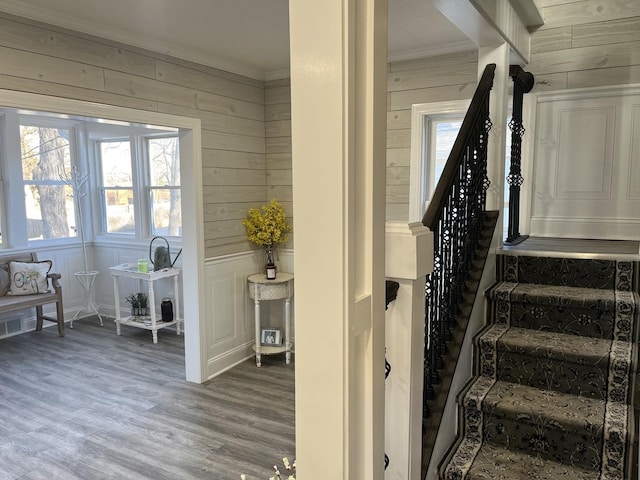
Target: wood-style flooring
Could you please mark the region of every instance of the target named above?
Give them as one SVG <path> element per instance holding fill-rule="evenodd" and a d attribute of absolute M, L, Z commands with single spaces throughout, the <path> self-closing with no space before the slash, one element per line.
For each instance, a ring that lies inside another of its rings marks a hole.
<path fill-rule="evenodd" d="M 262 368 L 256 368 L 254 360 L 248 360 L 202 386 L 184 381 L 184 338 L 167 329 L 159 331 L 159 344 L 153 345 L 149 331 L 123 327 L 123 336 L 116 336 L 114 323 L 106 318 L 102 328 L 93 319 L 82 319 L 66 330 L 65 338 L 58 337 L 55 327 L 0 340 L 0 480 L 186 479 L 237 480 L 243 472 L 250 479 L 269 479 L 274 464 L 281 465 L 281 457 L 295 457 L 294 420 L 294 367 L 285 364 L 283 356 L 263 357 Z"/>

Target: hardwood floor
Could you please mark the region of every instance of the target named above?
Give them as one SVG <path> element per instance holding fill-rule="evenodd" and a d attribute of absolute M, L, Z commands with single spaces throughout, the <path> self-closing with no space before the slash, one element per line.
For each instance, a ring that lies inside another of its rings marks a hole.
<path fill-rule="evenodd" d="M 113 322 L 105 318 L 105 327 L 99 327 L 97 320 L 84 319 L 75 323 L 62 339 L 53 327 L 0 340 L 0 480 L 185 479 L 239 479 L 242 472 L 250 479 L 269 479 L 273 464 L 281 465 L 282 456 L 295 457 L 294 421 L 294 367 L 285 365 L 283 356 L 263 357 L 262 368 L 256 368 L 254 360 L 248 360 L 204 385 L 184 381 L 184 338 L 168 330 L 159 331 L 159 344 L 153 345 L 150 332 L 124 327 L 122 336 L 116 336 Z"/>

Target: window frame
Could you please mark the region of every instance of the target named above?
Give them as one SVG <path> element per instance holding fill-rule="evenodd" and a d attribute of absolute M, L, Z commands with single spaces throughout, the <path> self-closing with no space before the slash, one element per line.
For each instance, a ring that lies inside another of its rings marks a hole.
<path fill-rule="evenodd" d="M 7 196 L 3 195 L 3 226 L 5 220 L 8 242 L 3 242 L 1 248 L 14 248 L 19 246 L 43 248 L 49 246 L 74 245 L 81 242 L 79 231 L 78 203 L 81 199 L 72 197 L 73 207 L 73 224 L 75 235 L 55 238 L 29 239 L 25 197 L 24 193 L 26 185 L 66 185 L 62 179 L 58 180 L 30 181 L 24 179 L 22 156 L 20 141 L 20 127 L 25 126 L 31 126 L 39 128 L 61 128 L 69 131 L 69 144 L 70 168 L 76 167 L 84 174 L 83 163 L 80 153 L 79 123 L 73 120 L 45 115 L 19 112 L 4 112 L 3 116 L 7 123 L 3 126 L 4 142 L 12 145 L 17 155 L 15 162 L 2 162 L 7 164 L 4 170 L 8 183 L 14 183 L 15 187 L 8 192 Z M 7 212 L 6 205 L 10 206 L 12 214 L 12 221 L 6 221 Z"/>
<path fill-rule="evenodd" d="M 180 139 L 177 131 L 174 135 L 165 134 L 141 135 L 141 145 L 144 157 L 146 159 L 144 172 L 145 186 L 144 199 L 147 201 L 144 209 L 147 216 L 145 224 L 147 228 L 147 233 L 148 237 L 160 235 L 154 231 L 153 218 L 154 217 L 153 206 L 153 191 L 162 189 L 167 190 L 178 190 L 182 195 L 181 178 L 178 185 L 173 184 L 163 185 L 152 185 L 151 174 L 151 158 L 149 150 L 149 141 L 153 139 L 168 138 L 175 138 L 178 142 L 177 146 L 178 150 L 178 163 L 180 161 L 179 143 Z M 179 239 L 182 235 L 174 235 L 164 234 L 163 236 L 169 239 Z M 182 211 L 180 215 L 182 219 Z M 180 230 L 183 228 L 180 225 Z"/>
<path fill-rule="evenodd" d="M 119 239 L 147 240 L 153 236 L 152 213 L 152 204 L 151 195 L 154 188 L 174 188 L 182 192 L 182 185 L 160 186 L 152 186 L 150 175 L 150 159 L 148 145 L 148 139 L 176 137 L 180 141 L 179 132 L 144 133 L 132 133 L 128 136 L 120 135 L 106 135 L 92 139 L 94 158 L 96 186 L 95 191 L 97 196 L 96 201 L 99 211 L 99 222 L 93 227 L 97 227 L 96 236 L 105 239 Z M 135 229 L 133 233 L 119 233 L 107 231 L 107 219 L 104 193 L 105 189 L 102 173 L 101 143 L 108 142 L 126 141 L 130 142 L 133 201 Z M 182 240 L 182 235 L 162 235 L 170 240 Z"/>
<path fill-rule="evenodd" d="M 430 198 L 428 183 L 429 163 L 427 156 L 430 150 L 429 141 L 429 118 L 447 115 L 456 115 L 460 114 L 464 117 L 470 103 L 470 99 L 462 100 L 426 103 L 412 105 L 411 130 L 410 177 L 409 210 L 409 222 L 421 222 Z"/>
<path fill-rule="evenodd" d="M 93 140 L 94 163 L 96 174 L 96 186 L 94 198 L 99 209 L 99 227 L 95 234 L 98 236 L 113 236 L 119 238 L 135 238 L 139 235 L 137 231 L 139 222 L 137 220 L 139 213 L 135 197 L 136 180 L 135 163 L 134 158 L 136 154 L 134 140 L 129 136 L 112 136 Z M 101 145 L 104 143 L 121 143 L 128 141 L 129 145 L 131 176 L 131 186 L 119 186 L 117 185 L 105 187 L 104 183 Z M 106 190 L 131 190 L 133 199 L 133 205 L 134 233 L 120 233 L 108 231 L 108 220 L 106 200 Z"/>

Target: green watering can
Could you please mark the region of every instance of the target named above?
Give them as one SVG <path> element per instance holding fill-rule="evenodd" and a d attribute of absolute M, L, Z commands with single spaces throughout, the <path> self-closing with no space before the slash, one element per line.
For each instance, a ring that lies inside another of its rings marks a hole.
<path fill-rule="evenodd" d="M 156 236 L 151 241 L 149 247 L 149 258 L 155 272 L 156 271 L 166 268 L 172 268 L 182 251 L 181 248 L 172 262 L 171 258 L 169 241 L 165 238 L 160 236 Z M 157 240 L 162 240 L 165 244 L 157 247 L 153 253 L 153 259 L 152 255 L 153 242 Z"/>

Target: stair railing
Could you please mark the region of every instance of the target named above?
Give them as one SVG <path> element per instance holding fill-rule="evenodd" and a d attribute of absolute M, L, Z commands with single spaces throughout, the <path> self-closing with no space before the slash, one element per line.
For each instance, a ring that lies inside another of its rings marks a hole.
<path fill-rule="evenodd" d="M 489 132 L 492 124 L 489 118 L 489 95 L 492 87 L 496 64 L 488 64 L 485 68 L 450 154 L 423 219 L 422 223 L 433 232 L 435 257 L 433 272 L 427 276 L 425 288 L 425 328 L 423 416 L 427 418 L 430 414 L 428 402 L 436 396 L 435 386 L 440 382 L 439 371 L 444 367 L 444 358 L 455 321 L 457 306 L 461 300 L 466 280 L 483 227 L 483 215 L 486 204 L 486 193 L 490 183 L 487 176 L 487 148 Z"/>

